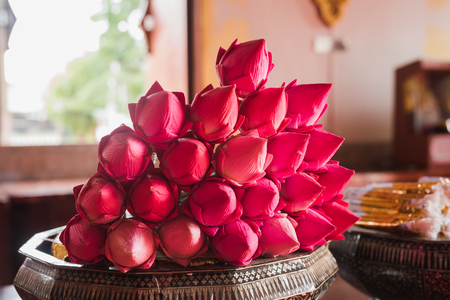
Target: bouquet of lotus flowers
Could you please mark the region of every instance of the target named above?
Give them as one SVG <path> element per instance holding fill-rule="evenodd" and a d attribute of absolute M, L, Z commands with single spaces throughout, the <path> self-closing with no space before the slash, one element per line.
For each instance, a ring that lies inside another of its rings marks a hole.
<path fill-rule="evenodd" d="M 294 81 L 280 87 L 265 87 L 269 74 L 273 67 L 271 53 L 267 51 L 265 41 L 261 39 L 238 44 L 236 39 L 227 50 L 220 48 L 215 66 L 221 85 L 215 88 L 210 84 L 196 95 L 191 105 L 187 105 L 183 93 L 166 91 L 156 81 L 144 97 L 129 107 L 133 128 L 122 125 L 100 140 L 98 151 L 98 171 L 83 184 L 74 188 L 78 215 L 70 220 L 60 237 L 72 262 L 83 264 L 95 264 L 108 258 L 122 273 L 134 269 L 148 269 L 154 264 L 157 250 L 182 266 L 188 266 L 191 261 L 211 250 L 220 261 L 234 265 L 246 265 L 259 256 L 272 257 L 288 254 L 298 250 L 311 251 L 330 240 L 343 240 L 342 234 L 359 219 L 348 209 L 341 193 L 355 172 L 330 160 L 342 143 L 342 138 L 324 130 L 317 123 L 327 108 L 326 100 L 332 84 L 298 84 Z"/>

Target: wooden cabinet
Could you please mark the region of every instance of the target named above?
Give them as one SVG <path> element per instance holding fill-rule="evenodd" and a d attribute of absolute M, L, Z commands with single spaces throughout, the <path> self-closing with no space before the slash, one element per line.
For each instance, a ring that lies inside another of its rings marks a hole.
<path fill-rule="evenodd" d="M 450 135 L 448 131 L 450 127 L 450 63 L 416 61 L 396 70 L 395 113 L 394 156 L 394 162 L 397 168 L 404 169 L 422 169 L 431 170 L 450 169 Z"/>

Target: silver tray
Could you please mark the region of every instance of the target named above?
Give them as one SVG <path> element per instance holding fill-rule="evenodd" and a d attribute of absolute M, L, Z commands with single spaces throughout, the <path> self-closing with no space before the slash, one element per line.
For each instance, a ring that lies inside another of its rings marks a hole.
<path fill-rule="evenodd" d="M 15 277 L 14 285 L 22 299 L 80 299 L 126 299 L 130 300 L 171 299 L 208 299 L 212 300 L 217 299 L 318 299 L 324 294 L 335 278 L 338 270 L 337 264 L 326 243 L 312 252 L 297 252 L 276 258 L 259 258 L 254 260 L 248 266 L 233 266 L 224 264 L 206 265 L 186 268 L 173 264 L 169 266 L 165 263 L 157 264 L 153 269 L 132 271 L 124 274 L 111 266 L 83 266 L 57 259 L 50 254 L 51 244 L 64 227 L 60 227 L 37 234 L 18 250 L 27 257 Z"/>

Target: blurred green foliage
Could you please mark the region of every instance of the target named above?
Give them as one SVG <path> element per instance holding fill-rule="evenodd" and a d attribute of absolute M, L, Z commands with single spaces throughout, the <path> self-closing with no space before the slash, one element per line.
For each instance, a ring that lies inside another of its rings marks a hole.
<path fill-rule="evenodd" d="M 141 3 L 141 0 L 124 0 L 120 1 L 104 0 L 102 12 L 92 17 L 92 21 L 107 21 L 108 29 L 103 33 L 100 39 L 100 49 L 96 52 L 92 52 L 70 63 L 66 74 L 55 79 L 47 105 L 47 111 L 52 122 L 62 129 L 66 135 L 72 136 L 71 141 L 79 142 L 94 141 L 95 130 L 97 123 L 94 113 L 98 108 L 104 108 L 109 103 L 113 103 L 119 112 L 128 113 L 127 106 L 129 102 L 137 102 L 143 92 L 145 77 L 143 67 L 146 50 L 145 42 L 138 43 L 127 31 L 121 32 L 118 28 L 121 21 L 127 21 L 128 17 L 133 10 L 138 8 Z"/>

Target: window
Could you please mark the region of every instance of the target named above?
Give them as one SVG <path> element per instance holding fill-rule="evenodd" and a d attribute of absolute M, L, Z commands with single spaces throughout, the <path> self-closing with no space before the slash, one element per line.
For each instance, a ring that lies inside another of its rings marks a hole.
<path fill-rule="evenodd" d="M 128 102 L 136 102 L 144 92 L 145 70 L 144 58 L 147 51 L 144 34 L 139 27 L 148 3 L 137 0 L 9 0 L 9 5 L 16 21 L 9 35 L 8 46 L 4 54 L 4 89 L 2 102 L 5 109 L 1 110 L 2 131 L 1 138 L 2 145 L 17 146 L 75 144 L 97 143 L 101 137 L 123 123 L 130 125 L 127 107 Z M 8 2 L 4 1 L 4 11 L 8 12 Z"/>

